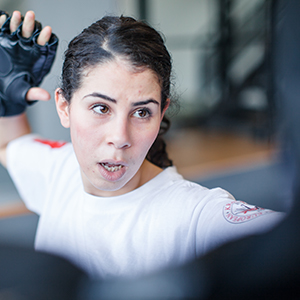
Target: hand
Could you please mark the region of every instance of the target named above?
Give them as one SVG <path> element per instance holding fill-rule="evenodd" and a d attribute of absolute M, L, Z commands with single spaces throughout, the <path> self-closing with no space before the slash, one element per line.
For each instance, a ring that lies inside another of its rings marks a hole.
<path fill-rule="evenodd" d="M 28 11 L 25 15 L 22 28 L 22 37 L 29 38 L 33 34 L 35 23 L 35 15 L 33 11 Z M 50 100 L 51 96 L 47 91 L 41 88 L 35 87 L 30 89 L 29 89 L 26 96 L 26 100 L 29 101 L 41 100 L 44 101 Z M 37 39 L 37 43 L 42 46 L 46 44 L 49 40 L 51 36 L 52 32 L 52 28 L 49 26 L 47 26 L 42 29 Z M 16 31 L 18 27 L 22 21 L 22 17 L 20 11 L 14 11 L 11 18 L 10 25 L 10 31 L 12 32 Z M 2 15 L 0 18 L 0 28 L 6 20 L 6 15 Z"/>

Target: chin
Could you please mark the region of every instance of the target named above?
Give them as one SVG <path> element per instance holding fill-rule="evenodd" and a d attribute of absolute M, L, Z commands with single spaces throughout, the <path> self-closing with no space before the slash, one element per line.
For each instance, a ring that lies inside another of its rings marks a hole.
<path fill-rule="evenodd" d="M 121 195 L 126 193 L 128 191 L 123 190 L 123 189 L 126 185 L 126 183 L 116 182 L 115 183 L 103 184 L 91 184 L 87 187 L 85 187 L 85 190 L 86 192 L 95 196 L 104 197 L 116 196 Z"/>

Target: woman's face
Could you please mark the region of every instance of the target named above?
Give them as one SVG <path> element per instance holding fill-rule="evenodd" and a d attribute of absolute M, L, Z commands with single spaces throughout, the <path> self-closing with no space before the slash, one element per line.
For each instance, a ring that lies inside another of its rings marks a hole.
<path fill-rule="evenodd" d="M 96 196 L 110 196 L 119 195 L 131 191 L 139 186 L 144 172 L 144 161 L 149 149 L 157 137 L 163 115 L 161 111 L 161 88 L 157 78 L 151 70 L 147 69 L 141 72 L 133 72 L 124 61 L 113 61 L 92 68 L 83 79 L 83 85 L 74 93 L 69 106 L 57 90 L 56 95 L 57 107 L 63 126 L 70 128 L 72 142 L 81 170 L 85 191 Z"/>

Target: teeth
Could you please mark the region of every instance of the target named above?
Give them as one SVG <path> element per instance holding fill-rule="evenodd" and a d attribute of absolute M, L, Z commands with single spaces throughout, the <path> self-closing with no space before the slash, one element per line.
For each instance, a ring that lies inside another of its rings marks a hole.
<path fill-rule="evenodd" d="M 115 172 L 119 170 L 124 166 L 121 165 L 116 166 L 112 166 L 110 167 L 109 165 L 102 163 L 102 165 L 107 171 L 111 172 Z"/>

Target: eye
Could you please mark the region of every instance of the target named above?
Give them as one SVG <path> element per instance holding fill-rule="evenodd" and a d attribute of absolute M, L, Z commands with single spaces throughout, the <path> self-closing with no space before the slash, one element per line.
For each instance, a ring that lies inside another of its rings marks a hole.
<path fill-rule="evenodd" d="M 110 111 L 109 110 L 108 106 L 107 106 L 103 104 L 97 104 L 92 107 L 92 108 L 95 113 L 100 114 L 106 114 Z"/>
<path fill-rule="evenodd" d="M 151 112 L 150 110 L 146 108 L 141 108 L 143 109 L 139 109 L 134 112 L 133 116 L 140 118 L 147 118 L 151 116 Z"/>

